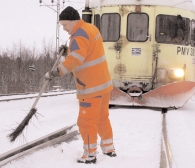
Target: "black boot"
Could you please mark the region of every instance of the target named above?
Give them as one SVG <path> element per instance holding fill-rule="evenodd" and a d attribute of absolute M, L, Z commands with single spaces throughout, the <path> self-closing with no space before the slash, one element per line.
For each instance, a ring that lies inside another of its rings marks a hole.
<path fill-rule="evenodd" d="M 91 164 L 91 163 L 95 164 L 97 160 L 95 156 L 87 156 L 89 157 L 85 158 L 82 157 L 76 161 L 79 163 Z"/>
<path fill-rule="evenodd" d="M 117 156 L 115 152 L 115 151 L 111 152 L 105 153 L 104 154 L 109 156 L 112 157 L 116 157 Z"/>

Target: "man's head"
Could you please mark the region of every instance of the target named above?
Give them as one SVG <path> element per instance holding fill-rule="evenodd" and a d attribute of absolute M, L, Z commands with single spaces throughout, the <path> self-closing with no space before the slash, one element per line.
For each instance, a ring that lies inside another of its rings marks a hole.
<path fill-rule="evenodd" d="M 80 18 L 78 11 L 73 8 L 70 6 L 67 7 L 63 10 L 59 16 L 59 20 L 61 25 L 62 25 L 64 30 L 68 32 L 69 35 L 73 34 L 72 33 L 72 31 L 74 27 Z"/>

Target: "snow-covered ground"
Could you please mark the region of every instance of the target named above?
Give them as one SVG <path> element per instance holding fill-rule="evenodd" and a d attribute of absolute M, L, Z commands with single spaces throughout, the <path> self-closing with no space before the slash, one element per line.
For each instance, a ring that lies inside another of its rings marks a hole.
<path fill-rule="evenodd" d="M 110 118 L 114 134 L 114 145 L 116 150 L 117 156 L 116 158 L 111 158 L 102 154 L 100 147 L 98 147 L 97 163 L 93 165 L 88 165 L 76 163 L 76 159 L 80 157 L 83 151 L 82 146 L 82 140 L 79 135 L 76 140 L 69 143 L 63 143 L 57 146 L 45 148 L 7 164 L 2 168 L 71 168 L 85 167 L 112 168 L 156 168 L 160 167 L 162 123 L 162 116 L 161 111 L 141 108 L 112 108 L 110 111 Z M 44 97 L 40 99 L 37 105 L 39 115 L 39 121 L 34 117 L 31 124 L 27 128 L 24 133 L 24 137 L 21 137 L 11 144 L 6 137 L 10 132 L 11 129 L 16 127 L 16 123 L 20 123 L 23 118 L 27 115 L 35 99 L 27 99 L 4 102 L 0 102 L 0 154 L 4 153 L 19 146 L 48 134 L 69 125 L 75 124 L 77 120 L 78 108 L 78 101 L 75 94 L 68 94 L 64 95 L 49 97 Z M 172 158 L 173 168 L 195 168 L 195 98 L 192 98 L 186 105 L 179 109 L 175 110 L 171 110 L 166 114 L 168 137 Z"/>

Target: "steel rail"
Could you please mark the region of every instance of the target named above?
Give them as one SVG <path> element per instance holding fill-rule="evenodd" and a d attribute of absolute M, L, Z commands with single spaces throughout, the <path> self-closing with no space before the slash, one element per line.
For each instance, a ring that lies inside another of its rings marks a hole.
<path fill-rule="evenodd" d="M 167 131 L 166 124 L 167 126 L 166 119 L 166 114 L 168 109 L 162 109 L 162 132 L 161 147 L 161 153 L 160 168 L 165 168 L 163 167 L 172 168 L 172 156 L 170 146 L 168 139 Z M 164 148 L 164 152 L 163 150 Z"/>
<path fill-rule="evenodd" d="M 32 92 L 30 92 L 26 92 L 28 93 L 16 93 L 4 94 L 0 94 L 0 98 L 2 96 L 9 96 L 18 95 L 22 95 L 35 94 L 35 92 L 30 93 Z"/>
<path fill-rule="evenodd" d="M 28 99 L 35 98 L 38 96 L 36 95 L 32 96 L 24 97 L 15 98 L 11 98 L 0 100 L 0 102 L 10 101 L 17 100 Z M 51 94 L 45 95 L 41 95 L 41 97 L 48 97 L 61 95 L 68 94 L 73 94 L 77 92 L 71 92 L 69 93 L 61 93 Z"/>
<path fill-rule="evenodd" d="M 61 129 L 45 136 L 43 137 L 28 143 L 17 148 L 7 152 L 0 155 L 0 167 L 7 164 L 8 163 L 25 155 L 27 155 L 37 151 L 46 147 L 53 146 L 60 143 L 69 141 L 79 134 L 77 130 L 67 133 L 68 129 L 69 130 L 77 124 L 75 124 Z"/>

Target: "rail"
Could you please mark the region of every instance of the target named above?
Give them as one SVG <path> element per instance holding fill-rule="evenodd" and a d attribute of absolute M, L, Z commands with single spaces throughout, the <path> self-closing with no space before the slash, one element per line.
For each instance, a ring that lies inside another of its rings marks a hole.
<path fill-rule="evenodd" d="M 22 94 L 18 96 L 20 97 L 7 98 L 4 97 L 5 95 L 3 96 L 0 96 L 0 102 L 9 101 L 18 100 L 27 99 L 36 98 L 37 96 L 37 94 L 30 95 L 30 93 L 26 93 L 28 94 Z M 55 96 L 67 94 L 73 94 L 77 92 L 75 91 L 67 91 L 63 92 L 49 92 L 43 93 L 44 94 L 40 96 L 42 97 L 46 97 Z M 10 95 L 11 96 L 13 96 L 13 94 Z M 9 96 L 9 95 L 6 95 L 7 96 L 5 97 Z"/>
<path fill-rule="evenodd" d="M 160 164 L 160 168 L 164 168 L 164 167 L 168 168 L 172 168 L 172 156 L 170 146 L 168 139 L 167 132 L 166 123 L 167 125 L 166 120 L 166 114 L 168 110 L 168 109 L 163 108 L 162 111 L 162 132 L 161 147 L 161 155 Z"/>
<path fill-rule="evenodd" d="M 43 137 L 28 143 L 17 148 L 7 152 L 0 155 L 0 167 L 14 160 L 23 156 L 34 152 L 49 146 L 53 146 L 60 143 L 65 142 L 72 140 L 75 136 L 79 134 L 77 130 L 67 133 L 67 131 L 72 129 L 76 124 L 69 126 L 61 129 L 45 136 Z"/>

